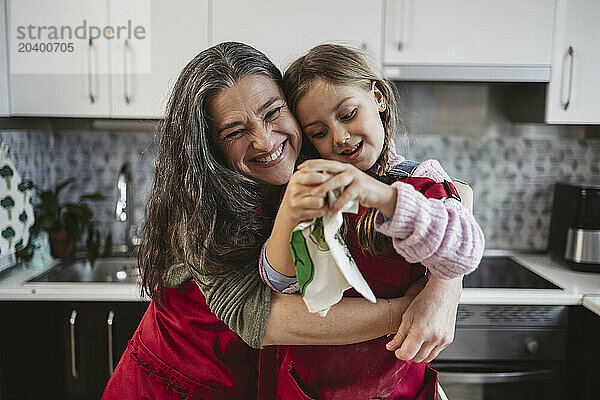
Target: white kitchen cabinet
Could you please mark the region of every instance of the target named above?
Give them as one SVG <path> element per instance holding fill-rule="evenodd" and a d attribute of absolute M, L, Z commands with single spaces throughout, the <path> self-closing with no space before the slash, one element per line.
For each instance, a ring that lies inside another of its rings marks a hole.
<path fill-rule="evenodd" d="M 264 52 L 271 60 L 281 68 L 285 68 L 293 61 L 316 45 L 331 41 L 349 45 L 363 49 L 376 58 L 380 59 L 382 30 L 382 1 L 344 0 L 321 1 L 315 0 L 298 1 L 262 0 L 249 1 L 231 0 L 213 1 L 213 42 L 238 41 L 249 44 Z"/>
<path fill-rule="evenodd" d="M 546 119 L 547 123 L 566 124 L 600 124 L 600 2 L 596 0 L 558 0 L 553 51 L 552 74 L 550 83 L 547 90 Z"/>
<path fill-rule="evenodd" d="M 168 96 L 182 68 L 197 54 L 209 46 L 209 14 L 208 0 L 179 0 L 175 2 L 153 0 L 151 10 L 150 41 L 145 43 L 140 41 L 126 44 L 124 39 L 112 40 L 110 44 L 112 71 L 119 71 L 112 74 L 111 116 L 121 118 L 133 117 L 144 118 L 162 118 Z M 134 3 L 117 0 L 109 0 L 111 24 L 122 25 L 127 23 L 127 16 L 135 14 Z M 136 57 L 144 50 L 139 47 L 150 43 L 150 70 L 146 73 L 131 73 L 141 67 L 135 62 L 141 62 Z"/>
<path fill-rule="evenodd" d="M 25 16 L 14 20 L 25 20 L 34 25 L 51 25 L 60 21 L 61 25 L 80 26 L 85 19 L 88 26 L 110 27 L 127 26 L 130 19 L 133 26 L 143 26 L 147 37 L 143 40 L 133 40 L 124 34 L 111 39 L 101 38 L 91 42 L 73 39 L 76 57 L 64 55 L 64 69 L 70 73 L 19 73 L 18 69 L 10 72 L 12 115 L 83 117 L 148 118 L 161 118 L 169 92 L 181 69 L 198 53 L 209 45 L 209 0 L 181 0 L 174 2 L 163 0 L 146 1 L 88 0 L 69 0 L 59 5 L 46 0 L 10 0 L 11 14 Z M 28 56 L 38 71 L 45 69 L 43 55 L 33 53 Z M 9 26 L 9 34 L 16 34 L 16 26 Z M 140 3 L 151 5 L 149 9 L 139 7 Z"/>
<path fill-rule="evenodd" d="M 9 106 L 9 97 L 8 74 L 8 65 L 6 39 L 6 28 L 5 7 L 5 0 L 0 0 L 0 116 L 8 116 L 10 111 Z"/>
<path fill-rule="evenodd" d="M 10 78 L 11 115 L 52 116 L 93 117 L 109 117 L 109 76 L 106 72 L 109 64 L 108 44 L 106 40 L 90 40 L 73 38 L 69 41 L 73 43 L 74 52 L 70 53 L 65 52 L 54 58 L 53 71 L 61 68 L 60 62 L 67 73 L 21 73 L 25 68 L 16 67 L 17 57 L 21 57 L 25 65 L 35 68 L 39 71 L 50 70 L 50 65 L 46 64 L 46 54 L 38 52 L 19 53 L 18 41 L 31 45 L 40 42 L 35 40 L 9 40 Z M 62 25 L 74 27 L 80 26 L 85 18 L 87 25 L 105 26 L 108 19 L 106 1 L 82 0 L 57 3 L 40 0 L 8 0 L 8 37 L 16 38 L 18 24 L 42 26 L 55 25 L 57 21 Z"/>
<path fill-rule="evenodd" d="M 384 67 L 390 77 L 403 80 L 506 81 L 548 81 L 550 76 L 553 24 L 556 0 L 459 0 L 455 1 L 435 0 L 386 0 L 385 16 Z"/>

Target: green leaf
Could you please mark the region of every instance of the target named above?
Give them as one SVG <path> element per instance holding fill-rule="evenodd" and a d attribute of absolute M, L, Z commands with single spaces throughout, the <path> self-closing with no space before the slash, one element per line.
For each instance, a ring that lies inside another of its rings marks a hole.
<path fill-rule="evenodd" d="M 65 187 L 69 185 L 75 181 L 75 177 L 71 177 L 66 180 L 62 182 L 55 187 L 55 192 L 54 190 L 55 195 L 58 195 Z"/>
<path fill-rule="evenodd" d="M 94 193 L 90 194 L 85 194 L 80 197 L 80 202 L 83 201 L 89 200 L 90 201 L 102 201 L 106 199 L 107 198 L 103 195 L 99 193 Z"/>

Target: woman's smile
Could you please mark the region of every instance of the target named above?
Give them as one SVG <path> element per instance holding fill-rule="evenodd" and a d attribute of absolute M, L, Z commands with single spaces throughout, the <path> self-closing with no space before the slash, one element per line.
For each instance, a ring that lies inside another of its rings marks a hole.
<path fill-rule="evenodd" d="M 260 157 L 254 157 L 251 161 L 258 163 L 260 167 L 266 168 L 271 167 L 277 164 L 282 161 L 285 156 L 286 146 L 287 148 L 288 138 L 281 143 L 281 144 L 277 146 L 265 155 Z"/>

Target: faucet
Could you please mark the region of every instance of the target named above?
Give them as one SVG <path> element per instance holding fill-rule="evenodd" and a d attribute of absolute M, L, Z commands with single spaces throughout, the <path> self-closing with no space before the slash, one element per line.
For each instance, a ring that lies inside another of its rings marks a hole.
<path fill-rule="evenodd" d="M 133 254 L 135 246 L 139 244 L 134 223 L 133 189 L 131 174 L 128 164 L 124 163 L 120 170 L 117 181 L 117 198 L 115 212 L 115 216 L 117 221 L 126 223 L 125 244 L 126 253 L 129 255 Z"/>

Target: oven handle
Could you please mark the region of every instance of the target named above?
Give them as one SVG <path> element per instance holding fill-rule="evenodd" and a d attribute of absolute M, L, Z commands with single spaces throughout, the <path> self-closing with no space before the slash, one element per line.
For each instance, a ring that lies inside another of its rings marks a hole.
<path fill-rule="evenodd" d="M 554 375 L 554 371 L 547 369 L 512 371 L 486 372 L 477 372 L 475 367 L 473 372 L 464 372 L 444 371 L 442 366 L 437 366 L 439 380 L 444 384 L 449 383 L 483 384 L 492 383 L 509 383 L 529 381 L 538 381 L 551 379 Z"/>

